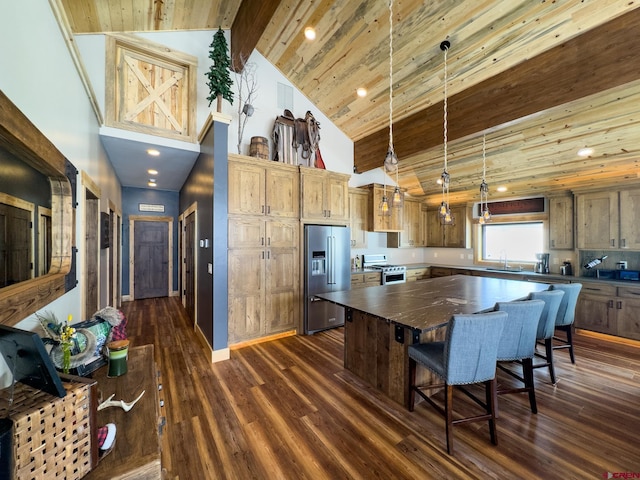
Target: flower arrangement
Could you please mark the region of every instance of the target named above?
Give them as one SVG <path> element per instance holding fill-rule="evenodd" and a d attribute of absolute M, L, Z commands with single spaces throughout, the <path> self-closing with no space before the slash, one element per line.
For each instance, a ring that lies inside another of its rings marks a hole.
<path fill-rule="evenodd" d="M 63 372 L 68 375 L 71 361 L 71 350 L 75 333 L 75 328 L 71 327 L 72 316 L 73 315 L 69 314 L 66 323 L 60 327 L 60 341 L 62 346 L 63 356 Z"/>
<path fill-rule="evenodd" d="M 71 326 L 72 318 L 71 314 L 68 315 L 66 322 L 59 321 L 54 314 L 46 312 L 43 315 L 35 314 L 47 335 L 60 345 L 62 350 L 62 369 L 65 374 L 68 374 L 70 369 L 72 350 L 75 346 L 76 337 L 75 339 L 76 329 Z"/>

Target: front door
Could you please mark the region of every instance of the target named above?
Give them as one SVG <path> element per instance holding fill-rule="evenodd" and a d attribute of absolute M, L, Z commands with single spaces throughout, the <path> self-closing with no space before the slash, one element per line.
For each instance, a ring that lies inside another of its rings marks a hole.
<path fill-rule="evenodd" d="M 168 296 L 169 254 L 169 227 L 166 221 L 136 221 L 134 228 L 134 298 L 138 299 Z"/>

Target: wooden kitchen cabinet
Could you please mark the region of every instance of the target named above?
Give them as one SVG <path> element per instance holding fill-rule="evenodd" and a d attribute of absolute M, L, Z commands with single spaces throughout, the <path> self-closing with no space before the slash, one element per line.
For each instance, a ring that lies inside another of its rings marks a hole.
<path fill-rule="evenodd" d="M 574 249 L 574 218 L 573 197 L 569 196 L 549 198 L 549 245 L 550 249 Z"/>
<path fill-rule="evenodd" d="M 578 248 L 591 249 L 640 249 L 640 189 L 629 189 L 629 190 L 594 192 L 577 195 L 578 239 Z"/>
<path fill-rule="evenodd" d="M 427 246 L 423 241 L 427 239 L 423 235 L 423 224 L 422 202 L 418 200 L 405 197 L 403 208 L 402 232 L 390 233 L 387 236 L 387 247 L 391 248 L 406 247 L 414 247 Z"/>
<path fill-rule="evenodd" d="M 415 281 L 430 278 L 430 271 L 429 267 L 422 267 L 420 268 L 408 268 L 406 274 L 406 278 L 407 282 Z"/>
<path fill-rule="evenodd" d="M 617 327 L 617 334 L 622 337 L 640 340 L 640 287 L 626 286 L 624 287 L 618 286 L 618 297 L 616 301 Z"/>
<path fill-rule="evenodd" d="M 337 222 L 349 222 L 349 195 L 348 185 L 349 175 L 308 167 L 299 167 L 300 173 L 302 208 L 302 220 L 324 221 L 322 223 Z"/>
<path fill-rule="evenodd" d="M 640 287 L 631 285 L 627 286 L 614 285 L 603 282 L 584 282 L 576 309 L 575 327 L 618 336 L 631 339 L 640 340 Z"/>
<path fill-rule="evenodd" d="M 228 201 L 228 211 L 230 215 L 236 214 L 249 215 L 266 215 L 275 217 L 298 218 L 300 193 L 298 171 L 298 167 L 260 159 L 238 155 L 229 154 L 228 171 L 229 186 Z"/>
<path fill-rule="evenodd" d="M 353 289 L 381 285 L 381 272 L 368 272 L 366 273 L 355 273 L 351 275 L 351 288 Z"/>
<path fill-rule="evenodd" d="M 228 260 L 229 295 L 228 322 L 229 343 L 232 344 L 276 333 L 294 329 L 297 325 L 300 297 L 299 280 L 299 258 L 298 239 L 299 225 L 297 221 L 289 220 L 262 220 L 263 224 L 261 228 L 234 228 L 233 231 L 241 234 L 232 233 L 233 226 L 248 224 L 245 218 L 230 217 L 229 222 L 230 230 Z"/>
<path fill-rule="evenodd" d="M 619 195 L 620 213 L 620 247 L 630 249 L 640 249 L 640 189 L 634 190 L 622 190 Z"/>
<path fill-rule="evenodd" d="M 432 247 L 442 247 L 463 248 L 467 248 L 467 236 L 466 227 L 467 223 L 466 206 L 459 206 L 457 207 L 451 207 L 451 212 L 454 217 L 455 223 L 451 225 L 442 225 L 438 210 L 429 211 L 427 215 L 427 246 Z"/>
<path fill-rule="evenodd" d="M 379 184 L 374 184 L 367 186 L 370 192 L 368 213 L 369 217 L 369 228 L 375 232 L 402 232 L 403 208 L 390 208 L 390 215 L 384 215 L 380 214 L 379 207 L 386 190 L 387 197 L 390 203 L 394 187 L 389 186 L 385 187 Z"/>
<path fill-rule="evenodd" d="M 617 291 L 614 285 L 590 283 L 583 285 L 576 307 L 575 322 L 574 320 L 575 327 L 613 335 L 617 335 L 616 322 L 616 313 L 615 304 Z"/>
<path fill-rule="evenodd" d="M 228 332 L 230 344 L 250 340 L 271 334 L 295 329 L 299 322 L 300 313 L 299 246 L 299 215 L 300 195 L 298 167 L 236 155 L 229 155 L 228 230 Z"/>
<path fill-rule="evenodd" d="M 618 206 L 618 192 L 604 191 L 602 192 L 587 193 L 577 195 L 578 241 L 578 248 L 589 249 L 603 249 L 618 248 L 619 209 Z"/>
<path fill-rule="evenodd" d="M 351 237 L 351 248 L 367 248 L 367 234 L 369 227 L 368 221 L 369 193 L 367 190 L 360 188 L 351 188 L 349 191 L 349 210 Z"/>

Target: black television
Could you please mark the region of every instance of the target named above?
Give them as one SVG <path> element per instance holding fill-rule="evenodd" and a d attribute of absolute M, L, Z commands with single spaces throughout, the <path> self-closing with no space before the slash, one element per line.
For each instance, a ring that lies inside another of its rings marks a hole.
<path fill-rule="evenodd" d="M 46 350 L 42 340 L 37 333 L 0 325 L 0 351 L 13 375 L 13 382 L 21 382 L 35 388 L 59 397 L 65 397 L 66 391 L 61 380 Z"/>

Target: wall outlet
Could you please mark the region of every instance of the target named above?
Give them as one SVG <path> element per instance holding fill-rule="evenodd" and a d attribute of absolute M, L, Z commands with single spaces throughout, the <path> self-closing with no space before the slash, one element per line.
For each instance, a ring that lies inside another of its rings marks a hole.
<path fill-rule="evenodd" d="M 464 259 L 464 254 L 461 253 L 460 255 L 460 259 Z"/>
<path fill-rule="evenodd" d="M 473 254 L 468 254 L 467 257 L 468 260 L 473 260 Z"/>
<path fill-rule="evenodd" d="M 437 258 L 438 257 L 438 253 L 436 252 L 434 252 L 433 255 L 434 258 Z"/>

